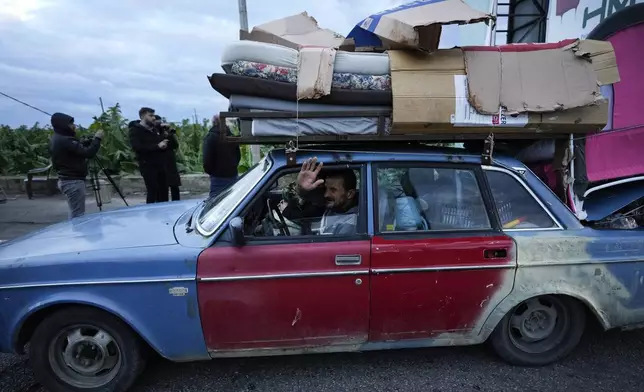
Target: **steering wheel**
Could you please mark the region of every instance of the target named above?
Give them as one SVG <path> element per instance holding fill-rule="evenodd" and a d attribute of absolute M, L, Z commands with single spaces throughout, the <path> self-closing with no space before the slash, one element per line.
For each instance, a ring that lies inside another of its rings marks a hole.
<path fill-rule="evenodd" d="M 278 207 L 275 207 L 271 205 L 270 199 L 267 199 L 266 201 L 269 210 L 268 213 L 269 218 L 273 224 L 275 224 L 279 229 L 282 235 L 289 236 L 291 235 L 287 225 L 283 216 L 281 212 Z M 275 219 L 272 213 L 273 211 L 277 213 L 279 221 Z"/>

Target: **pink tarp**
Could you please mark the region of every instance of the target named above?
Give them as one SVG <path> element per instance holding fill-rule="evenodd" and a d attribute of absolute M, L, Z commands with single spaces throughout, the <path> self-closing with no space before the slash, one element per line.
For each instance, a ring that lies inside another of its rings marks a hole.
<path fill-rule="evenodd" d="M 642 153 L 644 146 L 644 51 L 641 46 L 644 35 L 644 22 L 637 25 L 621 31 L 608 38 L 614 48 L 621 78 L 621 81 L 613 85 L 613 110 L 612 127 L 613 131 L 603 132 L 589 137 L 586 144 L 586 168 L 589 181 L 594 182 L 644 174 L 644 160 Z"/>

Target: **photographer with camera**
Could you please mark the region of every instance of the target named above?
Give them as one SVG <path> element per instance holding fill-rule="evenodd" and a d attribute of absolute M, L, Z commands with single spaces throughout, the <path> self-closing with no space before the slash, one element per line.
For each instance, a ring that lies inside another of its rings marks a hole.
<path fill-rule="evenodd" d="M 140 121 L 133 121 L 129 123 L 129 139 L 131 146 L 135 153 L 141 175 L 143 177 L 146 188 L 146 203 L 164 202 L 168 201 L 168 186 L 166 174 L 166 154 L 170 141 L 155 126 L 155 112 L 153 108 L 143 107 L 139 111 Z"/>
<path fill-rule="evenodd" d="M 69 208 L 69 219 L 84 215 L 85 211 L 86 189 L 86 178 L 88 174 L 88 160 L 95 157 L 98 152 L 104 133 L 101 129 L 90 139 L 82 140 L 77 137 L 74 118 L 64 113 L 54 113 L 51 117 L 51 123 L 54 133 L 49 142 L 49 150 L 53 167 L 58 176 L 58 189 L 66 196 Z"/>
<path fill-rule="evenodd" d="M 165 164 L 166 182 L 170 189 L 171 200 L 176 201 L 180 200 L 180 192 L 179 188 L 181 185 L 181 181 L 176 161 L 176 155 L 175 151 L 177 150 L 179 145 L 176 135 L 176 130 L 169 124 L 163 121 L 159 115 L 155 115 L 155 127 L 162 136 L 163 138 L 168 140 L 168 146 L 165 153 Z"/>

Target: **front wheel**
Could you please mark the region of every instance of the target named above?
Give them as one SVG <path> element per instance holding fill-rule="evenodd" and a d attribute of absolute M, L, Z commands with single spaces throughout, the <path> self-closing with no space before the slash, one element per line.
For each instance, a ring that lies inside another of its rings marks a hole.
<path fill-rule="evenodd" d="M 584 332 L 586 321 L 586 315 L 583 307 L 575 298 L 547 295 L 526 300 L 511 310 L 501 321 L 492 334 L 490 342 L 497 354 L 509 363 L 526 366 L 540 366 L 550 364 L 563 358 L 572 352 L 579 342 Z"/>
<path fill-rule="evenodd" d="M 68 308 L 55 313 L 47 318 L 37 327 L 31 340 L 29 354 L 36 379 L 47 389 L 53 392 L 81 391 L 85 392 L 104 391 L 127 391 L 145 367 L 145 359 L 139 338 L 126 324 L 117 318 L 100 310 L 89 308 Z"/>

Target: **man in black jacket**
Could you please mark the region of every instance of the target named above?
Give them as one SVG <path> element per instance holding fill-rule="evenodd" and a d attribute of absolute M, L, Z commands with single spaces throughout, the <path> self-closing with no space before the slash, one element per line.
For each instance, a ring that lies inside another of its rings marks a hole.
<path fill-rule="evenodd" d="M 180 200 L 180 192 L 181 180 L 177 166 L 176 155 L 175 151 L 177 150 L 179 146 L 176 134 L 176 129 L 172 128 L 169 124 L 165 123 L 159 115 L 155 115 L 155 127 L 162 136 L 163 138 L 168 140 L 168 146 L 165 153 L 165 165 L 166 181 L 169 188 L 170 188 L 171 200 L 176 201 Z"/>
<path fill-rule="evenodd" d="M 75 132 L 74 118 L 66 114 L 60 113 L 54 113 L 51 117 L 51 123 L 54 133 L 49 143 L 49 149 L 53 167 L 58 176 L 58 189 L 66 196 L 69 208 L 69 215 L 70 219 L 75 217 L 82 216 L 85 212 L 86 188 L 85 180 L 88 174 L 88 160 L 95 157 L 99 149 L 104 134 L 102 130 L 96 132 L 95 137 L 86 145 L 80 141 Z"/>
<path fill-rule="evenodd" d="M 241 159 L 240 145 L 222 142 L 220 138 L 221 128 L 224 127 L 228 135 L 232 135 L 227 126 L 221 124 L 218 116 L 214 116 L 212 120 L 214 124 L 205 137 L 203 144 L 203 167 L 205 172 L 210 175 L 210 197 L 214 197 L 238 179 L 238 166 Z"/>
<path fill-rule="evenodd" d="M 164 202 L 168 200 L 168 187 L 166 175 L 166 151 L 168 148 L 169 140 L 164 137 L 155 126 L 155 113 L 154 109 L 144 107 L 139 110 L 140 121 L 133 121 L 129 123 L 129 139 L 131 146 L 135 153 L 141 175 L 143 177 L 146 188 L 146 203 Z"/>

